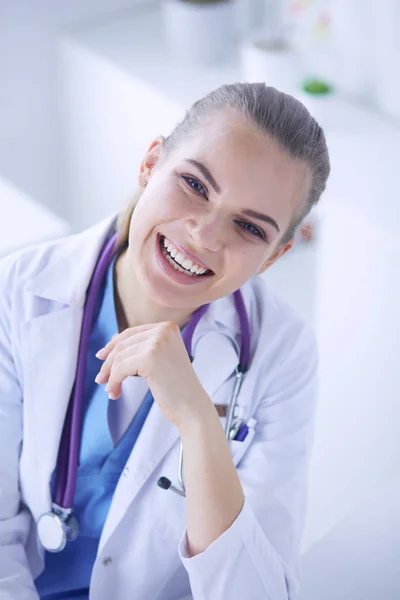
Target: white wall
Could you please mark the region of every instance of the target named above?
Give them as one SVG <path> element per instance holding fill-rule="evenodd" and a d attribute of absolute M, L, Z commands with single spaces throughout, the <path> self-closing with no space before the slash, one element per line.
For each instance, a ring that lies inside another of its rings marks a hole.
<path fill-rule="evenodd" d="M 299 600 L 398 600 L 400 596 L 400 565 L 399 561 L 400 551 L 400 475 L 391 480 L 371 497 L 358 505 L 354 511 L 345 518 L 320 542 L 313 547 L 303 558 L 301 572 L 301 586 Z"/>
<path fill-rule="evenodd" d="M 400 324 L 397 319 L 397 308 L 400 302 L 400 286 L 398 282 L 400 247 L 386 232 L 381 231 L 344 207 L 334 205 L 335 199 L 329 197 L 325 199 L 332 202 L 320 232 L 317 266 L 317 289 L 315 322 L 320 354 L 320 394 L 315 443 L 310 472 L 310 494 L 307 529 L 303 547 L 308 548 L 322 538 L 346 516 L 392 478 L 400 473 L 400 439 L 398 435 L 400 375 L 397 358 L 400 353 Z"/>
<path fill-rule="evenodd" d="M 144 154 L 153 138 L 163 133 L 167 134 L 184 114 L 182 110 L 138 78 L 134 79 L 83 45 L 77 44 L 67 38 L 60 42 L 63 101 L 62 105 L 64 150 L 63 162 L 65 171 L 67 205 L 63 207 L 62 214 L 72 225 L 75 230 L 81 230 L 113 212 L 119 210 L 137 188 L 138 169 Z"/>
<path fill-rule="evenodd" d="M 142 0 L 34 0 L 0 0 L 0 173 L 12 181 L 29 194 L 58 212 L 61 202 L 63 187 L 58 156 L 59 148 L 57 102 L 57 66 L 56 33 L 77 23 L 124 9 Z"/>

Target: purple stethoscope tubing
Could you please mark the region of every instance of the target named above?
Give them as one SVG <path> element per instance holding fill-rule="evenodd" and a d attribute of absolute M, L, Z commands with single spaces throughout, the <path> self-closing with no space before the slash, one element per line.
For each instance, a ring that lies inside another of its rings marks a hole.
<path fill-rule="evenodd" d="M 78 466 L 84 403 L 83 398 L 85 376 L 86 360 L 94 312 L 99 291 L 106 272 L 115 251 L 117 236 L 115 232 L 107 242 L 101 253 L 90 282 L 86 297 L 78 353 L 76 375 L 61 441 L 56 478 L 55 504 L 65 510 L 72 509 L 76 486 L 76 479 Z M 240 290 L 236 290 L 233 295 L 241 329 L 241 343 L 239 363 L 237 369 L 237 378 L 226 423 L 227 438 L 230 430 L 236 401 L 244 374 L 248 368 L 250 348 L 250 330 L 246 311 Z M 194 330 L 209 306 L 206 304 L 197 309 L 193 314 L 183 333 L 183 340 L 189 356 L 192 361 L 192 342 Z M 235 439 L 241 441 L 246 437 L 248 429 L 246 424 L 242 423 Z"/>
<path fill-rule="evenodd" d="M 72 507 L 76 486 L 76 479 L 80 445 L 80 440 L 83 416 L 83 394 L 85 378 L 86 358 L 97 297 L 106 271 L 114 253 L 117 237 L 115 233 L 107 243 L 100 256 L 90 282 L 85 302 L 77 362 L 76 376 L 68 411 L 66 426 L 64 430 L 60 451 L 60 459 L 57 474 L 56 484 L 55 503 L 59 506 L 66 509 Z"/>

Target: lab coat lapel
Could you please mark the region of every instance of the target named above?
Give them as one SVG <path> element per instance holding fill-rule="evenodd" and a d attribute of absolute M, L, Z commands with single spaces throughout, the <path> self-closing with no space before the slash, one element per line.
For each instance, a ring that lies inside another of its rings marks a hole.
<path fill-rule="evenodd" d="M 76 236 L 71 236 L 53 250 L 44 269 L 27 284 L 27 291 L 31 295 L 36 315 L 22 324 L 22 338 L 25 342 L 23 356 L 25 378 L 24 385 L 24 446 L 22 451 L 21 462 L 24 473 L 24 492 L 29 498 L 35 517 L 50 509 L 51 503 L 49 482 L 56 463 L 62 431 L 75 376 L 81 327 L 86 292 L 101 246 L 115 218 L 115 216 Z"/>
<path fill-rule="evenodd" d="M 102 534 L 99 547 L 100 552 L 122 519 L 127 509 L 134 501 L 136 497 L 154 471 L 179 438 L 178 430 L 173 424 L 166 420 L 158 406 L 154 403 L 127 462 L 123 477 L 119 480 Z M 206 313 L 196 330 L 193 340 L 193 352 L 194 356 L 193 367 L 205 390 L 211 399 L 217 390 L 234 372 L 238 363 L 238 353 L 230 335 L 217 324 L 212 315 Z"/>
<path fill-rule="evenodd" d="M 32 483 L 34 493 L 32 495 L 37 501 L 32 508 L 37 510 L 36 518 L 43 512 L 50 509 L 51 503 L 49 480 L 56 464 L 62 430 L 70 396 L 74 380 L 82 314 L 82 310 L 77 310 L 67 307 L 63 308 L 28 321 L 25 325 L 26 350 L 27 354 L 25 397 L 25 440 L 33 439 L 32 448 L 36 466 L 32 470 Z"/>

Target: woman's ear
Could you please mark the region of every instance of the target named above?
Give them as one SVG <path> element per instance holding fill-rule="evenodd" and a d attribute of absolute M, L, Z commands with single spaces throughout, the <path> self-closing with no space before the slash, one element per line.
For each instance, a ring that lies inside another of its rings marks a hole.
<path fill-rule="evenodd" d="M 141 164 L 139 172 L 139 184 L 141 188 L 147 185 L 148 179 L 152 170 L 158 162 L 162 153 L 164 142 L 164 136 L 158 136 L 150 145 Z"/>
<path fill-rule="evenodd" d="M 262 266 L 258 272 L 259 276 L 263 273 L 292 248 L 294 244 L 294 237 L 288 243 L 284 245 L 280 245 L 275 252 Z"/>

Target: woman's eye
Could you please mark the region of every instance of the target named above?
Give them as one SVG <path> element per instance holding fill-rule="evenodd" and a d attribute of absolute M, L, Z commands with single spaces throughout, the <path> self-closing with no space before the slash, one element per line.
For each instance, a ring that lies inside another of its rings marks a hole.
<path fill-rule="evenodd" d="M 259 228 L 252 224 L 247 222 L 241 221 L 239 222 L 238 222 L 243 229 L 251 234 L 256 236 L 266 241 L 266 237 L 262 231 Z"/>
<path fill-rule="evenodd" d="M 182 176 L 182 177 L 189 186 L 190 187 L 197 193 L 201 194 L 202 195 L 206 198 L 207 196 L 206 191 L 203 185 L 196 179 L 192 177 L 188 176 Z"/>
<path fill-rule="evenodd" d="M 268 241 L 263 231 L 259 228 L 253 224 L 245 221 L 238 221 L 239 226 L 247 232 L 267 242 Z M 207 194 L 206 190 L 202 184 L 195 178 L 190 176 L 186 176 L 182 175 L 182 179 L 186 182 L 186 184 L 196 192 L 206 198 L 207 198 Z"/>

